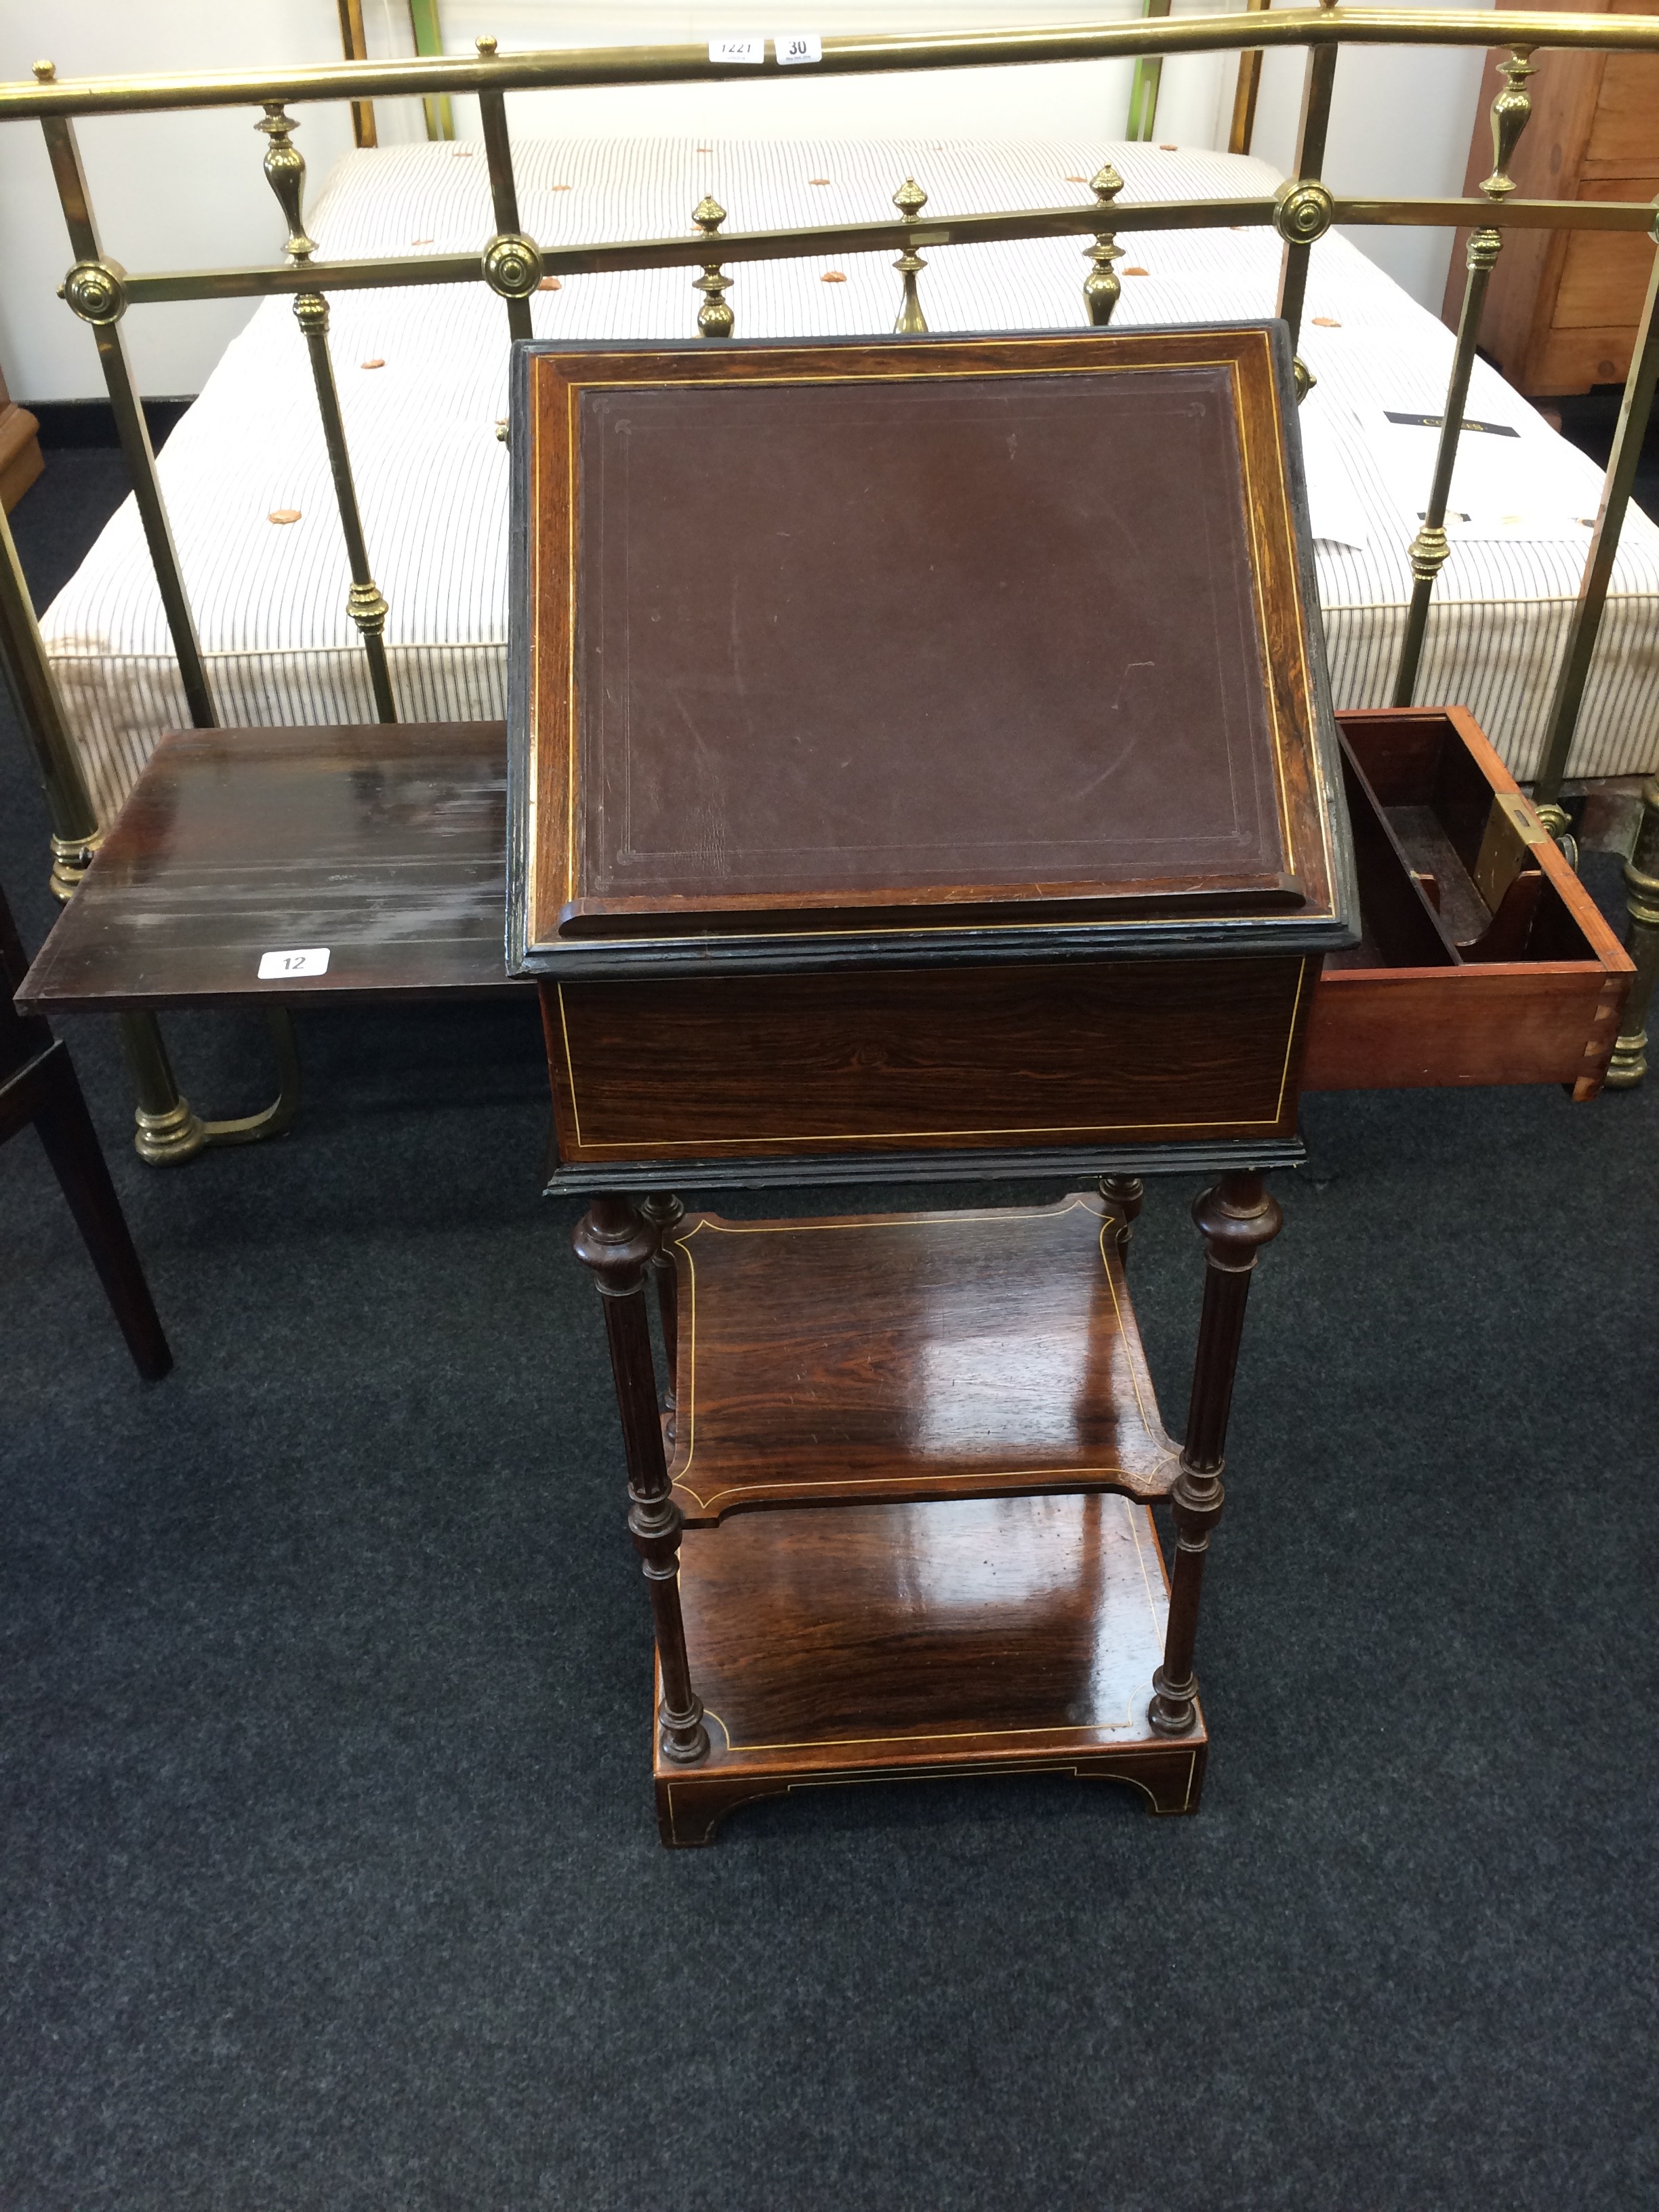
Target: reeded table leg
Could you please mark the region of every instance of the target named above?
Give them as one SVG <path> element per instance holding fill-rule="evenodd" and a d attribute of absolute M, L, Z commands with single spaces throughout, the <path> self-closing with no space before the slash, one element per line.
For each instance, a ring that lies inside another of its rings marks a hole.
<path fill-rule="evenodd" d="M 1121 1261 L 1127 1269 L 1134 1224 L 1144 1208 L 1144 1180 L 1137 1176 L 1106 1174 L 1099 1178 L 1100 1194 L 1116 1216 L 1119 1225 L 1116 1239 Z"/>
<path fill-rule="evenodd" d="M 650 1589 L 663 1692 L 659 1718 L 664 1756 L 685 1765 L 704 1758 L 709 1747 L 701 1703 L 691 1689 L 678 1584 L 679 1547 L 683 1516 L 670 1494 L 643 1285 L 659 1250 L 658 1230 L 623 1195 L 596 1197 L 572 1237 L 576 1255 L 593 1273 L 604 1303 L 609 1347 L 629 1468 L 629 1529 Z"/>
<path fill-rule="evenodd" d="M 684 1215 L 684 1203 L 672 1193 L 649 1194 L 640 1211 L 658 1233 L 658 1249 L 651 1265 L 655 1277 L 663 1340 L 666 1375 L 660 1401 L 668 1419 L 666 1434 L 673 1439 L 678 1367 L 678 1276 L 672 1255 L 666 1249 Z"/>
<path fill-rule="evenodd" d="M 1197 1688 L 1193 1661 L 1204 1562 L 1211 1531 L 1222 1513 L 1224 1447 L 1250 1280 L 1260 1249 L 1279 1234 L 1282 1211 L 1254 1171 L 1230 1173 L 1195 1202 L 1192 1216 L 1207 1246 L 1207 1267 L 1185 1443 L 1172 1498 L 1177 1535 L 1164 1662 L 1155 1674 L 1148 1717 L 1156 1733 L 1173 1736 L 1187 1734 L 1194 1725 Z"/>

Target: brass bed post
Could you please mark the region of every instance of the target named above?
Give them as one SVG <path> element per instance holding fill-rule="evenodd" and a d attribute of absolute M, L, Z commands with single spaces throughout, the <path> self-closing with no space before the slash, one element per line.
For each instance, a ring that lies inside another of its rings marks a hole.
<path fill-rule="evenodd" d="M 386 653 L 384 629 L 389 609 L 369 567 L 328 341 L 330 304 L 320 291 L 301 291 L 295 296 L 294 313 L 306 342 L 352 580 L 348 597 L 348 611 L 363 641 L 378 720 L 394 724 L 398 719 Z M 307 265 L 316 247 L 301 227 L 305 160 L 291 143 L 291 132 L 297 125 L 278 100 L 264 102 L 264 115 L 254 127 L 268 138 L 264 169 L 289 228 L 284 249 L 292 265 Z"/>
<path fill-rule="evenodd" d="M 29 592 L 3 508 L 0 508 L 0 648 L 46 799 L 51 823 L 51 890 L 62 901 L 74 893 L 102 835 L 80 758 L 69 736 Z"/>
<path fill-rule="evenodd" d="M 535 241 L 521 231 L 504 95 L 498 91 L 481 90 L 478 95 L 496 228 L 483 254 L 483 281 L 506 301 L 511 340 L 527 340 L 532 336 L 529 298 L 538 289 L 543 275 L 542 258 Z M 475 43 L 481 59 L 495 59 L 498 42 L 492 37 L 480 37 Z"/>
<path fill-rule="evenodd" d="M 1569 636 L 1551 706 L 1545 750 L 1533 789 L 1545 827 L 1559 840 L 1570 825 L 1559 798 L 1622 531 L 1659 379 L 1659 258 L 1655 254 L 1609 460 Z M 1612 1088 L 1634 1087 L 1646 1073 L 1646 1017 L 1659 976 L 1659 775 L 1645 780 L 1634 850 L 1625 871 L 1628 891 L 1627 947 L 1638 969 L 1605 1081 Z M 1659 246 L 1658 216 L 1651 235 Z"/>
<path fill-rule="evenodd" d="M 163 499 L 149 430 L 118 324 L 127 305 L 124 270 L 101 251 L 72 120 L 48 116 L 42 127 L 76 260 L 61 290 L 67 305 L 91 326 L 178 663 L 191 722 L 198 727 L 215 727 L 217 720 Z M 287 1014 L 274 1009 L 270 1020 L 280 1066 L 279 1093 L 270 1107 L 252 1116 L 210 1122 L 198 1115 L 178 1088 L 158 1021 L 153 1014 L 139 1012 L 118 1016 L 122 1044 L 137 1097 L 135 1148 L 149 1165 L 182 1164 L 208 1144 L 247 1142 L 286 1131 L 298 1109 L 297 1048 Z M 50 83 L 56 75 L 51 62 L 40 62 L 33 71 L 40 82 Z"/>
<path fill-rule="evenodd" d="M 366 61 L 368 58 L 361 0 L 337 0 L 343 58 L 349 61 Z M 375 147 L 379 140 L 373 100 L 362 100 L 350 102 L 355 143 L 359 149 Z"/>
<path fill-rule="evenodd" d="M 1504 241 L 1501 230 L 1486 226 L 1470 232 L 1466 252 L 1467 276 L 1432 479 L 1422 523 L 1407 551 L 1414 580 L 1392 702 L 1396 708 L 1413 705 L 1434 586 L 1449 550 L 1444 523 L 1487 289 Z M 1534 71 L 1529 48 L 1516 46 L 1501 67 L 1506 83 L 1492 105 L 1494 169 L 1478 188 L 1494 206 L 1516 190 L 1507 169 L 1532 108 L 1525 81 Z"/>
<path fill-rule="evenodd" d="M 215 727 L 217 719 L 167 518 L 147 425 L 119 325 L 127 305 L 124 269 L 102 253 L 72 122 L 66 118 L 44 118 L 42 127 L 76 260 L 59 293 L 71 309 L 91 327 L 177 659 L 192 723 L 198 727 Z M 51 63 L 35 64 L 36 77 L 48 82 L 53 72 Z"/>
<path fill-rule="evenodd" d="M 1241 52 L 1227 149 L 1231 154 L 1250 155 L 1260 86 L 1262 52 L 1260 48 Z M 1271 4 L 1271 0 L 1245 0 L 1246 13 L 1264 12 Z"/>
<path fill-rule="evenodd" d="M 1311 246 L 1330 228 L 1334 201 L 1322 179 L 1339 46 L 1332 40 L 1312 45 L 1308 54 L 1298 134 L 1296 178 L 1285 180 L 1275 195 L 1274 225 L 1284 242 L 1277 313 L 1289 324 L 1297 400 L 1303 398 L 1314 382 L 1297 351 Z M 1334 0 L 1322 0 L 1322 6 L 1334 5 Z"/>

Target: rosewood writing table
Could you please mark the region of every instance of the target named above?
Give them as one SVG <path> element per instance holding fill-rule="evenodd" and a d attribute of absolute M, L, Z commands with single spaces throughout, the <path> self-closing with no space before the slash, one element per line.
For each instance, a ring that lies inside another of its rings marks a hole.
<path fill-rule="evenodd" d="M 808 1784 L 970 1769 L 1054 1769 L 1133 1781 L 1160 1811 L 1196 1807 L 1206 1739 L 1192 1667 L 1198 1601 L 1250 1269 L 1280 1218 L 1260 1171 L 1297 1157 L 1297 1101 L 1322 955 L 1353 944 L 1358 907 L 1340 760 L 1316 636 L 1282 329 L 1248 326 L 1153 334 L 738 347 L 521 349 L 514 393 L 520 623 L 513 710 L 512 953 L 542 984 L 562 1158 L 553 1184 L 592 1194 L 575 1244 L 602 1292 L 659 1656 L 656 1781 L 665 1840 L 703 1842 L 731 1804 Z M 1197 1212 L 1210 1267 L 1186 1443 L 1172 1444 L 1157 1413 L 1121 1264 L 1143 1166 L 1220 1168 Z M 742 1224 L 684 1212 L 681 1193 L 735 1182 L 1051 1172 L 1060 1166 L 1107 1179 L 1054 1207 Z M 661 1413 L 643 1295 L 657 1279 L 672 1382 Z M 1180 1534 L 1167 1583 L 1149 1507 L 1167 1497 Z"/>
<path fill-rule="evenodd" d="M 1262 1171 L 1294 1161 L 1303 1085 L 1561 1080 L 1591 1097 L 1610 1053 L 1629 965 L 1477 731 L 1453 712 L 1360 715 L 1340 741 L 1326 691 L 1283 326 L 842 343 L 519 348 L 514 386 L 516 623 L 510 714 L 509 962 L 540 982 L 561 1158 L 550 1188 L 590 1197 L 574 1246 L 600 1289 L 658 1652 L 653 1767 L 663 1840 L 703 1844 L 734 1804 L 807 1786 L 941 1773 L 1056 1771 L 1134 1783 L 1158 1812 L 1196 1809 L 1208 1740 L 1193 1670 L 1198 1607 L 1251 1270 L 1280 1222 Z M 1208 1267 L 1184 1440 L 1165 1433 L 1140 1346 L 1122 1262 L 1146 1169 L 1218 1170 L 1194 1210 Z M 723 1186 L 1054 1175 L 1093 1183 L 1054 1206 L 741 1223 L 686 1209 L 684 1195 Z M 1168 1576 L 1149 1509 L 1164 1498 L 1177 1533 Z M 667 1372 L 659 1389 L 646 1297 L 655 1282 Z"/>

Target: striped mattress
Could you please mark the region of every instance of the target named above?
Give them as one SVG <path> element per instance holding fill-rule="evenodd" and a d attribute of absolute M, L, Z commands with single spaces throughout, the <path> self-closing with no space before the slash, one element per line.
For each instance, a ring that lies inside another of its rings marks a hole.
<path fill-rule="evenodd" d="M 507 408 L 507 339 L 503 307 L 480 285 L 335 295 L 332 347 L 372 564 L 391 610 L 386 634 L 399 711 L 409 720 L 500 717 L 503 711 L 508 601 L 507 456 L 495 429 Z M 166 444 L 160 472 L 220 719 L 229 725 L 373 720 L 362 649 L 347 615 L 344 551 L 303 345 L 287 300 L 264 301 Z M 1248 157 L 1143 145 L 969 142 L 731 142 L 694 140 L 525 142 L 515 148 L 523 226 L 546 245 L 680 233 L 706 191 L 741 228 L 880 219 L 905 176 L 923 183 L 933 216 L 1087 200 L 1086 177 L 1109 157 L 1127 179 L 1122 198 L 1265 195 L 1278 173 Z M 1314 248 L 1301 351 L 1319 380 L 1304 410 L 1321 594 L 1338 704 L 1386 702 L 1412 580 L 1405 552 L 1425 493 L 1432 432 L 1399 430 L 1389 414 L 1438 414 L 1451 354 L 1451 334 L 1345 240 L 1332 234 Z M 1477 362 L 1468 413 L 1496 424 L 1516 512 L 1456 540 L 1437 589 L 1418 696 L 1471 708 L 1518 776 L 1532 772 L 1598 495 L 1599 474 L 1486 365 Z M 129 499 L 44 618 L 46 641 L 101 816 L 118 808 L 161 730 L 189 720 L 136 513 Z M 493 230 L 483 148 L 465 143 L 365 149 L 345 157 L 308 216 L 325 257 L 473 249 Z M 1659 530 L 1632 509 L 1571 765 L 1578 775 L 1626 774 L 1659 765 Z M 1273 310 L 1278 240 L 1264 229 L 1141 234 L 1126 214 L 1119 326 L 1261 317 Z M 933 249 L 920 290 L 934 331 L 1079 326 L 1086 240 Z M 889 254 L 736 267 L 728 298 L 744 337 L 890 331 L 899 295 Z M 570 278 L 532 301 L 538 337 L 691 337 L 698 301 L 687 270 Z"/>

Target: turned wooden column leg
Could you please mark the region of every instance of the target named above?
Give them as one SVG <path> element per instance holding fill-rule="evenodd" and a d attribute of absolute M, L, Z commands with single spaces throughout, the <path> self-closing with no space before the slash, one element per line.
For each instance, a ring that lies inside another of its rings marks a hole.
<path fill-rule="evenodd" d="M 1099 1179 L 1100 1194 L 1118 1220 L 1116 1240 L 1121 1261 L 1127 1269 L 1134 1224 L 1144 1207 L 1144 1182 L 1139 1176 L 1103 1174 Z"/>
<path fill-rule="evenodd" d="M 1624 871 L 1628 890 L 1628 925 L 1626 946 L 1636 965 L 1636 973 L 1605 1080 L 1607 1088 L 1628 1088 L 1641 1084 L 1646 1073 L 1649 1039 L 1647 1019 L 1659 976 L 1659 775 L 1648 780 L 1642 793 L 1642 811 L 1632 854 Z"/>
<path fill-rule="evenodd" d="M 663 1692 L 659 1715 L 661 1747 L 665 1757 L 687 1765 L 702 1759 L 709 1749 L 701 1703 L 691 1688 L 678 1586 L 678 1557 L 683 1515 L 670 1494 L 643 1284 L 658 1252 L 658 1231 L 624 1196 L 596 1197 L 574 1233 L 576 1257 L 592 1270 L 601 1296 L 629 1471 L 629 1527 L 650 1590 Z"/>
<path fill-rule="evenodd" d="M 1193 1662 L 1203 1567 L 1211 1533 L 1222 1512 L 1224 1443 L 1250 1281 L 1260 1249 L 1279 1234 L 1283 1212 L 1255 1171 L 1231 1172 L 1195 1201 L 1192 1216 L 1207 1246 L 1207 1266 L 1185 1443 L 1171 1499 L 1177 1534 L 1164 1662 L 1155 1673 L 1148 1718 L 1155 1733 L 1173 1736 L 1188 1733 L 1195 1724 L 1197 1687 Z"/>
<path fill-rule="evenodd" d="M 672 1193 L 653 1194 L 645 1200 L 640 1212 L 658 1231 L 658 1249 L 651 1265 L 655 1278 L 665 1354 L 665 1378 L 659 1401 L 668 1417 L 666 1434 L 672 1441 L 675 1432 L 673 1417 L 677 1405 L 678 1349 L 678 1273 L 672 1253 L 668 1249 L 684 1214 L 684 1203 Z"/>

